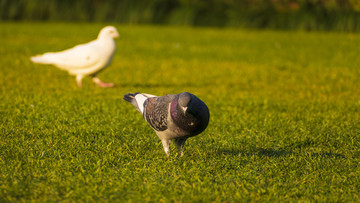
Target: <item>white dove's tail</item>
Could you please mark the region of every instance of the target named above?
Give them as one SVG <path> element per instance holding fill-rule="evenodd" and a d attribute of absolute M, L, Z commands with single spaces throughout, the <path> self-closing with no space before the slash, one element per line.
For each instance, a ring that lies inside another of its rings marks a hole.
<path fill-rule="evenodd" d="M 54 60 L 51 53 L 46 53 L 46 54 L 34 56 L 30 58 L 32 62 L 36 63 L 45 64 L 53 64 L 54 62 Z"/>

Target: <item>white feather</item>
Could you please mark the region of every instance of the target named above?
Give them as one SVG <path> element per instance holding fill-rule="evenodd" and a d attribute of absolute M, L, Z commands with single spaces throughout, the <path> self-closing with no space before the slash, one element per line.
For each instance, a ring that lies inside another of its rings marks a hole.
<path fill-rule="evenodd" d="M 144 107 L 144 102 L 149 98 L 154 97 L 158 97 L 156 96 L 144 93 L 140 93 L 142 94 L 137 94 L 135 97 L 135 99 L 139 108 L 140 111 L 143 115 Z"/>
<path fill-rule="evenodd" d="M 159 97 L 157 96 L 145 93 L 140 93 L 142 94 L 149 98 L 154 97 Z"/>
<path fill-rule="evenodd" d="M 141 94 L 137 94 L 135 97 L 135 99 L 139 108 L 140 112 L 143 113 L 144 109 L 144 102 L 149 98 Z"/>

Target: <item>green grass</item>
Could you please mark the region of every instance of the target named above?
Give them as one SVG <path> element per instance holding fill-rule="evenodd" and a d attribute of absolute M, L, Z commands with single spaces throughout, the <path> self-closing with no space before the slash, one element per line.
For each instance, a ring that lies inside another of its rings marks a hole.
<path fill-rule="evenodd" d="M 112 65 L 98 76 L 106 82 L 115 82 L 117 86 L 108 90 L 96 87 L 89 78 L 84 79 L 84 88 L 77 88 L 74 77 L 51 66 L 32 64 L 28 57 L 48 51 L 56 51 L 94 39 L 103 24 L 23 23 L 0 23 L 0 38 L 0 89 L 0 127 L 0 201 L 99 201 L 205 202 L 286 201 L 355 202 L 360 201 L 360 90 L 360 35 L 347 33 L 293 32 L 198 28 L 116 25 L 121 36 L 117 43 L 117 51 Z M 168 159 L 162 149 L 161 142 L 139 113 L 128 103 L 122 100 L 123 95 L 130 92 L 143 92 L 159 95 L 184 92 L 192 92 L 204 101 L 210 109 L 211 118 L 208 128 L 200 135 L 190 139 L 185 143 L 184 157 L 180 157 L 172 144 L 172 155 Z"/>

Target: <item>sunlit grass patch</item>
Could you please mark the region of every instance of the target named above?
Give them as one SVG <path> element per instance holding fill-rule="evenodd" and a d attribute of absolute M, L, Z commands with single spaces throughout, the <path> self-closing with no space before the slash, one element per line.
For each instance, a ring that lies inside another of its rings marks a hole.
<path fill-rule="evenodd" d="M 51 66 L 32 64 L 28 57 L 48 51 L 57 51 L 94 39 L 103 24 L 28 23 L 1 23 L 0 36 L 1 75 L 0 86 L 1 90 L 0 188 L 0 201 L 57 201 L 62 200 L 95 201 L 177 201 L 181 202 L 236 201 L 359 201 L 360 96 L 358 92 L 360 72 L 359 48 L 360 36 L 344 33 L 318 33 L 175 27 L 116 25 L 121 36 L 117 41 L 117 51 L 111 66 L 98 76 L 106 82 L 115 82 L 115 88 L 107 89 L 98 88 L 88 78 L 84 79 L 84 88 L 77 88 L 74 77 Z M 142 92 L 160 95 L 184 92 L 193 92 L 209 106 L 211 117 L 207 130 L 200 135 L 189 139 L 184 147 L 185 157 L 180 157 L 175 148 L 171 145 L 171 156 L 167 158 L 156 135 L 136 110 L 122 99 L 123 95 L 130 92 Z"/>

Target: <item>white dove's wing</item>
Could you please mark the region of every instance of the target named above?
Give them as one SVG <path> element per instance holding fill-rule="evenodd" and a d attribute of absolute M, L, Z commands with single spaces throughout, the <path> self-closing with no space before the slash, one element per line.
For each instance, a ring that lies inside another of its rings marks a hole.
<path fill-rule="evenodd" d="M 86 44 L 78 45 L 72 48 L 59 52 L 52 52 L 46 53 L 42 55 L 31 58 L 35 62 L 41 63 L 52 64 L 60 68 L 60 69 L 69 70 L 82 69 L 86 69 L 92 66 L 100 61 L 99 48 L 96 40 Z"/>
<path fill-rule="evenodd" d="M 101 40 L 97 39 L 86 44 L 82 44 L 66 50 L 59 52 L 52 52 L 37 56 L 31 58 L 32 61 L 38 63 L 51 64 L 56 66 L 61 69 L 66 70 L 71 74 L 77 75 L 82 74 L 86 75 L 95 73 L 106 67 L 111 61 L 113 55 L 115 51 L 115 43 L 113 39 L 103 39 Z"/>

